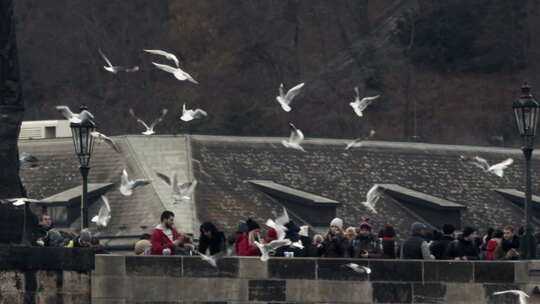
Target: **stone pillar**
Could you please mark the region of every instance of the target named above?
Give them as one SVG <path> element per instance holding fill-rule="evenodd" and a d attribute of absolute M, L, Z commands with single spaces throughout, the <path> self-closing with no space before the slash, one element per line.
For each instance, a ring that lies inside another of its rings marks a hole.
<path fill-rule="evenodd" d="M 15 24 L 13 20 L 14 5 L 14 0 L 2 0 L 0 3 L 0 144 L 0 180 L 0 198 L 19 197 L 26 194 L 19 177 L 19 169 L 17 141 L 24 112 L 24 107 L 21 92 L 22 91 L 19 73 L 15 28 Z"/>

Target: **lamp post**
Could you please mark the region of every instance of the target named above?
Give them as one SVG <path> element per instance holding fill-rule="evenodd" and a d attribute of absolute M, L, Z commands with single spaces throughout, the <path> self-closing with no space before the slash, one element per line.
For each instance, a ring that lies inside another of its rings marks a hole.
<path fill-rule="evenodd" d="M 81 123 L 71 123 L 70 126 L 72 133 L 72 137 L 76 154 L 79 160 L 80 166 L 80 170 L 83 180 L 81 202 L 81 228 L 83 229 L 88 227 L 88 209 L 87 194 L 88 174 L 90 169 L 89 165 L 90 159 L 93 149 L 94 139 L 90 134 L 96 129 L 94 122 L 87 120 Z M 85 105 L 80 107 L 81 112 L 87 109 Z"/>
<path fill-rule="evenodd" d="M 530 92 L 530 86 L 525 82 L 521 89 L 521 96 L 513 104 L 513 109 L 518 130 L 523 139 L 524 145 L 522 149 L 525 159 L 526 184 L 524 205 L 525 215 L 525 233 L 520 240 L 520 250 L 522 259 L 536 259 L 536 243 L 534 238 L 531 223 L 531 209 L 530 207 L 532 195 L 531 186 L 531 159 L 536 131 L 538 116 L 538 104 Z"/>

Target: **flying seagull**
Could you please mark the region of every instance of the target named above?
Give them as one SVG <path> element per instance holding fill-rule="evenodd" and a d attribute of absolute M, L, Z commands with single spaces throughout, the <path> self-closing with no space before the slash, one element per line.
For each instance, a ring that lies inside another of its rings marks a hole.
<path fill-rule="evenodd" d="M 276 231 L 278 240 L 282 240 L 285 239 L 285 235 L 287 230 L 289 230 L 286 227 L 281 224 L 276 223 L 274 220 L 270 219 L 268 219 L 265 224 L 267 226 L 274 229 Z"/>
<path fill-rule="evenodd" d="M 34 156 L 26 152 L 22 152 L 19 157 L 19 162 L 20 166 L 22 166 L 27 163 L 29 163 L 31 167 L 36 167 L 40 164 L 38 164 L 39 160 Z"/>
<path fill-rule="evenodd" d="M 164 182 L 168 185 L 172 187 L 172 194 L 175 201 L 189 200 L 197 184 L 197 179 L 192 182 L 188 182 L 180 184 L 178 181 L 178 172 L 175 172 L 171 178 L 163 173 L 156 172 L 156 175 Z"/>
<path fill-rule="evenodd" d="M 376 209 L 375 210 L 375 206 L 376 202 L 380 199 L 379 185 L 375 185 L 367 192 L 366 197 L 366 201 L 361 203 L 372 212 L 376 214 L 378 213 Z"/>
<path fill-rule="evenodd" d="M 376 99 L 380 97 L 379 95 L 374 96 L 370 97 L 365 97 L 361 99 L 359 94 L 358 87 L 355 87 L 354 89 L 356 93 L 356 96 L 354 101 L 349 103 L 350 105 L 358 116 L 361 117 L 363 116 L 363 112 L 367 107 L 369 105 Z"/>
<path fill-rule="evenodd" d="M 177 79 L 182 81 L 187 80 L 193 83 L 198 84 L 198 82 L 194 79 L 193 79 L 191 75 L 184 71 L 180 68 L 176 68 L 168 65 L 160 64 L 153 62 L 152 62 L 156 67 L 166 72 L 172 73 Z"/>
<path fill-rule="evenodd" d="M 179 61 L 175 55 L 171 53 L 161 50 L 154 50 L 144 49 L 144 51 L 150 53 L 163 56 L 167 59 L 171 60 L 175 62 L 176 67 L 179 67 Z"/>
<path fill-rule="evenodd" d="M 41 202 L 38 200 L 26 198 L 10 198 L 12 199 L 7 199 L 8 202 L 15 206 L 18 206 L 25 205 L 26 203 L 30 203 Z"/>
<path fill-rule="evenodd" d="M 472 158 L 461 155 L 460 160 L 467 162 L 479 168 L 480 168 L 486 172 L 494 174 L 503 178 L 504 170 L 513 163 L 513 159 L 509 158 L 499 163 L 490 166 L 488 162 L 483 158 L 476 156 Z"/>
<path fill-rule="evenodd" d="M 283 214 L 275 219 L 275 223 L 276 223 L 283 226 L 288 223 L 290 222 L 290 218 L 286 209 L 287 208 L 283 208 Z"/>
<path fill-rule="evenodd" d="M 56 106 L 56 109 L 60 111 L 65 118 L 71 122 L 69 123 L 79 124 L 83 124 L 87 122 L 89 122 L 93 123 L 94 115 L 87 110 L 83 110 L 79 113 L 73 113 L 68 106 L 62 105 L 60 106 Z"/>
<path fill-rule="evenodd" d="M 90 220 L 95 223 L 99 226 L 106 227 L 108 224 L 111 218 L 111 210 L 109 202 L 107 197 L 103 195 L 101 197 L 103 203 L 99 210 L 98 215 L 95 216 Z"/>
<path fill-rule="evenodd" d="M 261 253 L 261 261 L 266 262 L 269 258 L 269 252 L 273 250 L 275 250 L 283 246 L 286 246 L 291 245 L 291 241 L 288 239 L 284 239 L 282 240 L 276 240 L 272 241 L 269 243 L 261 243 L 257 241 L 254 241 L 254 243 L 259 249 Z"/>
<path fill-rule="evenodd" d="M 371 269 L 365 266 L 361 266 L 355 263 L 349 263 L 342 266 L 347 267 L 358 273 L 364 273 L 369 274 L 371 273 Z"/>
<path fill-rule="evenodd" d="M 199 108 L 198 108 L 194 110 L 189 109 L 191 110 L 186 109 L 186 104 L 184 103 L 183 105 L 182 114 L 180 118 L 182 120 L 188 122 L 186 121 L 190 121 L 194 119 L 199 119 L 203 117 L 203 116 L 207 116 L 207 112 Z"/>
<path fill-rule="evenodd" d="M 125 169 L 124 169 L 122 173 L 121 180 L 120 191 L 122 195 L 127 196 L 131 196 L 133 192 L 133 191 L 136 187 L 146 185 L 151 183 L 151 180 L 147 179 L 143 179 L 129 180 L 128 175 Z"/>
<path fill-rule="evenodd" d="M 100 142 L 103 141 L 106 143 L 117 152 L 120 153 L 120 149 L 119 148 L 113 140 L 109 137 L 99 132 L 95 131 L 94 131 L 90 133 L 92 137 L 93 137 L 98 141 Z"/>
<path fill-rule="evenodd" d="M 221 252 L 220 252 L 214 255 L 206 255 L 198 251 L 195 252 L 200 256 L 202 260 L 208 263 L 212 266 L 216 268 L 217 268 L 217 261 L 223 257 L 225 255 Z"/>
<path fill-rule="evenodd" d="M 304 136 L 301 130 L 296 128 L 292 123 L 289 123 L 291 131 L 291 132 L 290 136 L 288 140 L 282 140 L 282 143 L 285 147 L 294 149 L 306 152 L 300 144 L 301 144 L 304 139 Z"/>
<path fill-rule="evenodd" d="M 141 119 L 136 116 L 132 108 L 131 109 L 130 107 L 129 112 L 137 121 L 138 122 L 143 125 L 146 129 L 142 134 L 145 135 L 151 135 L 155 134 L 155 133 L 154 129 L 157 124 L 161 122 L 168 111 L 167 109 L 162 109 L 161 114 L 161 116 L 154 121 L 153 121 L 151 125 L 149 126 Z"/>
<path fill-rule="evenodd" d="M 519 303 L 522 304 L 527 304 L 527 298 L 529 298 L 529 295 L 528 295 L 524 292 L 520 290 L 505 290 L 507 291 L 494 292 L 493 295 L 500 295 L 509 293 L 511 294 L 518 295 L 519 297 Z"/>
<path fill-rule="evenodd" d="M 276 98 L 277 102 L 281 105 L 282 109 L 287 112 L 290 112 L 291 110 L 290 104 L 292 101 L 300 92 L 305 83 L 301 83 L 292 88 L 285 94 L 284 91 L 284 86 L 282 82 L 279 88 L 279 96 L 276 96 Z"/>
<path fill-rule="evenodd" d="M 102 51 L 101 49 L 98 49 L 99 52 L 108 65 L 103 67 L 105 68 L 104 69 L 114 74 L 118 73 L 119 72 L 135 72 L 139 70 L 139 66 L 135 66 L 130 68 L 119 66 L 113 66 L 109 59 L 108 59 Z"/>
<path fill-rule="evenodd" d="M 371 130 L 368 136 L 366 137 L 361 138 L 357 138 L 350 142 L 349 142 L 345 148 L 345 150 L 348 150 L 354 147 L 361 147 L 363 143 L 363 141 L 366 141 L 373 137 L 375 134 L 376 133 L 375 130 Z"/>

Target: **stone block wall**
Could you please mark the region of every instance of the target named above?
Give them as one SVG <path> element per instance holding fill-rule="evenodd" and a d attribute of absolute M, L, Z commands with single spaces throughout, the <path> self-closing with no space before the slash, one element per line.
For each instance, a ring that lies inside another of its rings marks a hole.
<path fill-rule="evenodd" d="M 74 304 L 86 304 L 91 303 L 90 288 L 91 270 L 94 266 L 94 255 L 91 250 L 79 248 L 49 248 L 14 246 L 0 246 L 0 304 L 47 304 L 51 303 Z"/>
<path fill-rule="evenodd" d="M 530 304 L 540 300 L 531 292 L 540 279 L 534 275 L 540 272 L 540 263 L 523 261 L 488 262 L 399 260 L 350 260 L 346 259 L 274 258 L 265 263 L 256 258 L 245 257 L 241 258 L 232 257 L 219 260 L 217 270 L 197 257 L 157 257 L 98 255 L 95 262 L 96 269 L 92 274 L 92 303 L 104 304 L 119 303 L 215 303 L 226 304 L 251 303 L 406 303 L 518 303 L 518 298 L 511 296 L 493 296 L 492 292 L 518 288 L 531 294 Z M 371 268 L 371 274 L 359 274 L 341 266 L 351 261 Z"/>

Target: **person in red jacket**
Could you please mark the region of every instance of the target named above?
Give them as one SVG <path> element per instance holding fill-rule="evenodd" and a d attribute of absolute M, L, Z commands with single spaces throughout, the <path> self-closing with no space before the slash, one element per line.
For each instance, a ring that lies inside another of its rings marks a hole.
<path fill-rule="evenodd" d="M 170 255 L 175 253 L 175 247 L 179 246 L 186 247 L 192 247 L 192 245 L 187 243 L 185 245 L 180 235 L 176 230 L 174 226 L 174 213 L 170 211 L 164 211 L 161 215 L 161 222 L 152 232 L 151 239 L 151 243 L 152 247 L 151 252 L 152 255 Z"/>
<path fill-rule="evenodd" d="M 248 228 L 248 232 L 243 233 L 238 245 L 238 256 L 260 256 L 261 254 L 259 248 L 253 243 L 256 241 L 261 242 L 260 231 L 260 227 L 253 219 L 249 219 L 245 222 Z"/>

